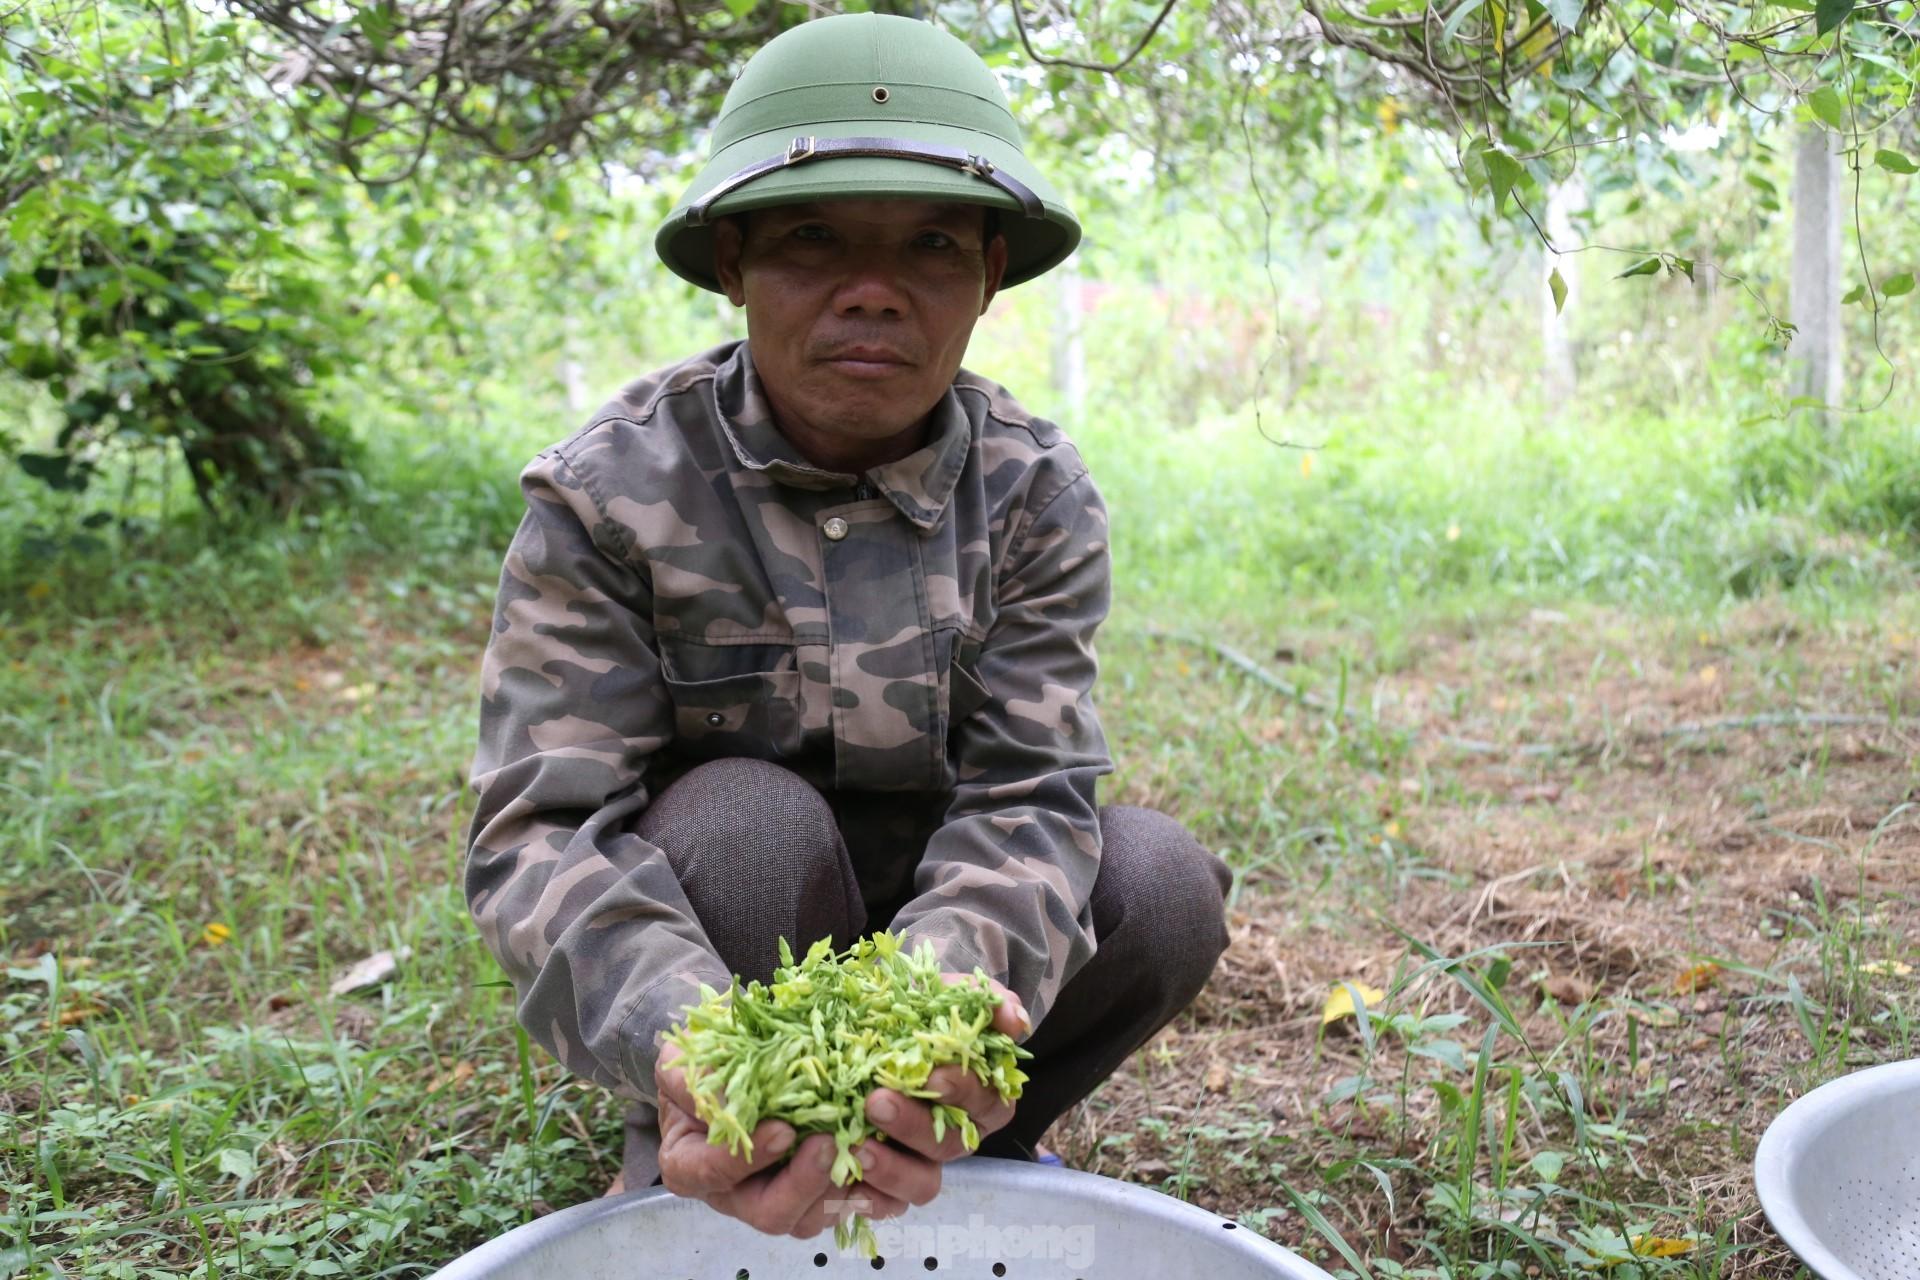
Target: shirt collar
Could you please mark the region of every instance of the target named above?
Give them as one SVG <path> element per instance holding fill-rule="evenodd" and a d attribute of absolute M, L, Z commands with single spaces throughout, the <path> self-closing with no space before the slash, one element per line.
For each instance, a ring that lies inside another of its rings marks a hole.
<path fill-rule="evenodd" d="M 801 488 L 818 490 L 854 487 L 864 477 L 825 469 L 808 462 L 776 426 L 746 342 L 740 342 L 733 355 L 720 365 L 713 382 L 716 416 L 742 467 L 763 472 L 777 482 Z M 896 461 L 868 470 L 864 476 L 912 524 L 924 531 L 935 528 L 946 509 L 972 447 L 973 425 L 950 385 L 931 411 L 927 441 L 920 449 Z"/>

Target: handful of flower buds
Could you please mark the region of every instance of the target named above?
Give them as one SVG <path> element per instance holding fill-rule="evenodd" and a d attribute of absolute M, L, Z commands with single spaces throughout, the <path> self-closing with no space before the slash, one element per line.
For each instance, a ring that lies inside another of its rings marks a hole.
<path fill-rule="evenodd" d="M 1017 1099 L 1027 1078 L 1016 1062 L 1033 1055 L 990 1025 L 999 1000 L 978 968 L 973 982 L 947 984 L 929 943 L 905 954 L 901 937 L 883 930 L 838 953 L 822 938 L 796 966 L 787 940 L 779 940 L 781 964 L 769 985 L 735 979 L 724 993 L 702 985 L 703 1000 L 665 1040 L 681 1049 L 686 1083 L 711 1142 L 751 1159 L 751 1133 L 763 1118 L 791 1124 L 798 1140 L 815 1133 L 833 1133 L 838 1151 L 829 1176 L 836 1186 L 848 1186 L 863 1175 L 854 1149 L 865 1139 L 885 1140 L 865 1116 L 865 1097 L 878 1086 L 925 1100 L 939 1096 L 926 1085 L 933 1068 L 958 1064 L 1009 1102 Z M 971 1117 L 960 1107 L 936 1102 L 932 1109 L 936 1141 L 957 1126 L 969 1151 L 981 1140 Z M 836 1226 L 836 1244 L 843 1249 L 856 1242 L 869 1259 L 877 1252 L 870 1223 L 857 1216 Z"/>

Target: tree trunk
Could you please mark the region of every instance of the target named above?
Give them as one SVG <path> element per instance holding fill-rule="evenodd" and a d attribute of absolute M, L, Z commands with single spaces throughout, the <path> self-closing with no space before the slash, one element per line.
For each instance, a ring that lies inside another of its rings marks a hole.
<path fill-rule="evenodd" d="M 1812 121 L 1801 126 L 1795 149 L 1795 166 L 1791 194 L 1793 217 L 1793 256 L 1788 317 L 1794 325 L 1792 395 L 1812 398 L 1828 408 L 1838 405 L 1842 397 L 1841 229 L 1845 214 L 1841 201 L 1841 136 Z"/>
<path fill-rule="evenodd" d="M 1545 230 L 1553 247 L 1545 251 L 1541 279 L 1541 317 L 1544 361 L 1543 374 L 1548 417 L 1556 416 L 1573 398 L 1577 388 L 1577 367 L 1568 323 L 1580 295 L 1579 257 L 1567 252 L 1575 246 L 1572 213 L 1586 206 L 1584 187 L 1577 176 L 1550 186 L 1545 212 Z M 1566 288 L 1564 305 L 1556 308 L 1549 281 L 1557 269 Z"/>
<path fill-rule="evenodd" d="M 1055 325 L 1052 356 L 1054 385 L 1062 406 L 1062 413 L 1070 419 L 1077 419 L 1084 405 L 1086 376 L 1083 333 L 1084 313 L 1081 279 L 1076 260 L 1070 257 L 1055 273 L 1059 294 L 1059 306 Z"/>

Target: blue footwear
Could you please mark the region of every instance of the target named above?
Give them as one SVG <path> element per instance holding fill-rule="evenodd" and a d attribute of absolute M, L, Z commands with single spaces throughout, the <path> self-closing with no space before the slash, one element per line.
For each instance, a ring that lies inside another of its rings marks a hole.
<path fill-rule="evenodd" d="M 1035 1154 L 1035 1163 L 1057 1167 L 1064 1167 L 1064 1159 L 1056 1153 L 1049 1150 L 1040 1149 Z"/>

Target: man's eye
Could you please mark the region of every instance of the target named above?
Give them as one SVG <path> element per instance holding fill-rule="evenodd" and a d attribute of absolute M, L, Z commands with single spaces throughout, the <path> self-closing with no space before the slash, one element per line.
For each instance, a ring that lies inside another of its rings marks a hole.
<path fill-rule="evenodd" d="M 829 229 L 820 224 L 801 224 L 790 231 L 789 236 L 795 239 L 812 242 L 822 242 L 831 238 L 832 234 Z"/>
<path fill-rule="evenodd" d="M 922 234 L 916 242 L 920 247 L 941 250 L 957 247 L 957 241 L 944 233 L 931 231 Z"/>

